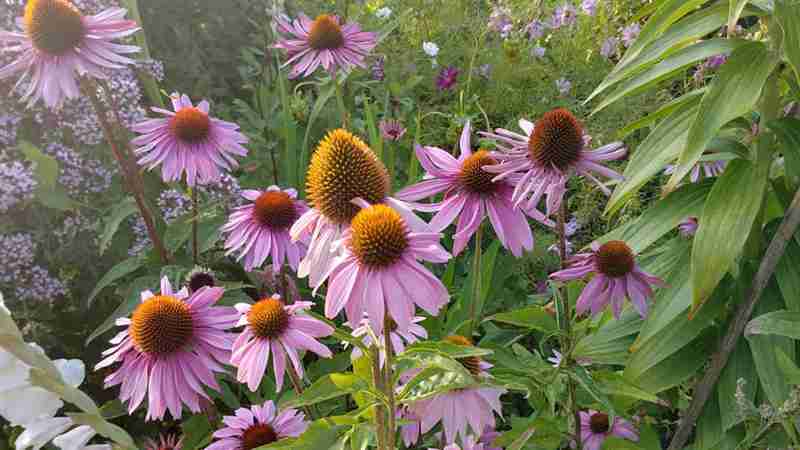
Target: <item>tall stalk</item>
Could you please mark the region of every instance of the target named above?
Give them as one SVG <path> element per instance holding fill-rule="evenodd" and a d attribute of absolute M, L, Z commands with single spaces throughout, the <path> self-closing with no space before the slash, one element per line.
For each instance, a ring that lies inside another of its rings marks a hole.
<path fill-rule="evenodd" d="M 386 450 L 386 425 L 385 408 L 381 403 L 375 406 L 374 416 L 375 414 L 375 426 L 377 441 L 377 446 L 378 450 Z M 376 344 L 372 346 L 372 373 L 374 386 L 377 391 L 383 391 L 384 379 L 380 364 L 380 359 L 379 340 L 375 337 L 373 332 L 373 340 Z"/>
<path fill-rule="evenodd" d="M 300 378 L 291 361 L 287 365 L 287 369 L 289 377 L 297 395 L 300 396 L 304 391 L 302 379 Z M 313 409 L 308 405 L 304 406 L 304 410 L 307 416 L 310 420 L 314 420 L 315 416 Z"/>
<path fill-rule="evenodd" d="M 342 90 L 342 86 L 340 82 L 340 78 L 336 72 L 333 75 L 333 82 L 335 85 L 335 90 L 338 107 L 340 111 L 341 118 L 342 128 L 347 129 L 348 127 L 348 115 L 344 100 L 344 98 Z"/>
<path fill-rule="evenodd" d="M 396 446 L 395 440 L 396 438 L 396 408 L 394 390 L 393 355 L 393 346 L 391 340 L 391 330 L 393 322 L 388 312 L 384 318 L 383 335 L 385 343 L 385 349 L 386 355 L 384 368 L 385 378 L 384 384 L 385 392 L 388 402 L 387 422 L 388 427 L 386 431 L 386 445 L 387 450 L 395 450 Z"/>
<path fill-rule="evenodd" d="M 474 236 L 474 248 L 472 268 L 471 267 L 473 278 L 472 293 L 469 311 L 469 329 L 468 337 L 471 338 L 475 328 L 475 324 L 478 320 L 477 315 L 478 313 L 477 304 L 481 296 L 482 260 L 482 244 L 483 224 L 480 224 Z"/>
<path fill-rule="evenodd" d="M 163 264 L 170 263 L 171 257 L 157 232 L 152 214 L 145 200 L 143 182 L 137 169 L 133 167 L 125 147 L 119 146 L 114 136 L 113 129 L 107 118 L 106 110 L 97 95 L 97 84 L 85 79 L 81 84 L 81 89 L 90 101 L 101 126 L 102 131 L 120 168 L 124 183 L 127 189 L 132 195 L 143 218 L 149 237 Z"/>
<path fill-rule="evenodd" d="M 197 265 L 199 260 L 198 229 L 198 219 L 199 215 L 197 195 L 197 189 L 193 188 L 190 188 L 191 192 L 191 197 L 193 213 L 192 224 L 192 249 L 193 261 L 194 265 Z"/>

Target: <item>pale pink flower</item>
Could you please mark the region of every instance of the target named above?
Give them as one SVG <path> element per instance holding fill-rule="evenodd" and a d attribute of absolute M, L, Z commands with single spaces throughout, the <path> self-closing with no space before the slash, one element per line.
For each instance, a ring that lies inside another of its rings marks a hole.
<path fill-rule="evenodd" d="M 270 399 L 260 406 L 254 405 L 249 408 L 238 408 L 232 416 L 224 416 L 222 421 L 226 426 L 214 432 L 213 437 L 218 440 L 206 447 L 205 450 L 248 450 L 253 449 L 288 438 L 299 437 L 309 426 L 303 413 L 294 409 L 278 410 Z"/>
<path fill-rule="evenodd" d="M 610 423 L 608 415 L 604 413 L 593 410 L 579 411 L 581 426 L 581 441 L 583 450 L 600 450 L 604 441 L 611 436 L 619 437 L 625 439 L 635 442 L 639 442 L 639 434 L 631 423 L 619 417 L 615 417 L 613 423 Z"/>

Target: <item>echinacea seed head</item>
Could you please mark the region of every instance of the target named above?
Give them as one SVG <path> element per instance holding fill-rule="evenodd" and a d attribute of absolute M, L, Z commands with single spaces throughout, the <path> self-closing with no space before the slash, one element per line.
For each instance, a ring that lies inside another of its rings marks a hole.
<path fill-rule="evenodd" d="M 280 191 L 265 191 L 256 199 L 254 207 L 254 215 L 261 224 L 277 230 L 285 229 L 291 226 L 297 218 L 297 211 L 292 198 L 288 193 Z"/>
<path fill-rule="evenodd" d="M 600 272 L 607 276 L 614 278 L 622 277 L 632 272 L 635 266 L 635 261 L 633 252 L 625 242 L 617 240 L 609 241 L 599 247 L 596 253 L 597 263 Z"/>
<path fill-rule="evenodd" d="M 590 428 L 593 433 L 598 434 L 602 434 L 607 432 L 610 428 L 609 417 L 607 414 L 598 412 L 591 415 L 590 418 Z"/>
<path fill-rule="evenodd" d="M 336 18 L 330 15 L 323 14 L 318 16 L 312 23 L 308 36 L 309 43 L 312 48 L 318 50 L 331 50 L 341 48 L 344 44 L 344 36 L 341 28 Z"/>
<path fill-rule="evenodd" d="M 489 194 L 494 192 L 497 188 L 497 184 L 491 180 L 497 175 L 482 170 L 484 166 L 497 164 L 495 159 L 491 157 L 488 151 L 484 150 L 480 150 L 475 152 L 463 162 L 459 176 L 459 180 L 466 189 L 472 192 L 482 194 Z"/>
<path fill-rule="evenodd" d="M 385 167 L 370 148 L 360 139 L 344 129 L 337 129 L 328 133 L 318 145 L 311 159 L 308 170 L 306 185 L 307 197 L 311 205 L 319 211 L 327 218 L 337 224 L 349 224 L 360 208 L 350 201 L 358 197 L 372 204 L 381 202 L 390 193 L 389 176 Z"/>
<path fill-rule="evenodd" d="M 189 277 L 188 284 L 189 289 L 192 293 L 197 291 L 203 287 L 215 287 L 215 279 L 214 275 L 210 272 L 205 270 L 197 270 L 192 272 Z"/>
<path fill-rule="evenodd" d="M 210 129 L 210 118 L 206 113 L 195 107 L 185 107 L 175 112 L 175 114 L 170 120 L 170 126 L 177 137 L 183 141 L 189 143 L 193 143 L 205 140 L 208 137 Z"/>
<path fill-rule="evenodd" d="M 36 49 L 50 55 L 59 56 L 78 46 L 85 37 L 86 32 L 80 11 L 68 0 L 29 0 L 26 6 L 23 19 L 26 31 Z"/>
<path fill-rule="evenodd" d="M 278 337 L 286 330 L 289 324 L 289 314 L 285 309 L 282 301 L 278 298 L 273 296 L 259 301 L 253 305 L 247 314 L 247 320 L 252 331 L 257 337 L 266 339 Z"/>
<path fill-rule="evenodd" d="M 565 109 L 559 108 L 546 113 L 536 123 L 528 143 L 529 157 L 540 166 L 557 169 L 563 171 L 568 169 L 579 160 L 584 146 L 582 126 L 572 113 Z"/>
<path fill-rule="evenodd" d="M 351 224 L 351 238 L 349 244 L 351 250 L 361 264 L 375 268 L 383 268 L 391 265 L 398 261 L 408 246 L 407 228 L 406 224 L 398 212 L 386 205 L 378 204 L 363 209 L 356 215 Z"/>
<path fill-rule="evenodd" d="M 186 346 L 193 335 L 193 319 L 189 304 L 173 296 L 159 295 L 147 299 L 135 309 L 132 315 L 129 331 L 134 344 L 141 352 L 157 356 L 170 354 Z"/>
<path fill-rule="evenodd" d="M 251 426 L 244 431 L 242 438 L 242 450 L 251 450 L 274 442 L 278 440 L 278 436 L 274 429 L 269 424 L 265 424 L 256 424 Z"/>

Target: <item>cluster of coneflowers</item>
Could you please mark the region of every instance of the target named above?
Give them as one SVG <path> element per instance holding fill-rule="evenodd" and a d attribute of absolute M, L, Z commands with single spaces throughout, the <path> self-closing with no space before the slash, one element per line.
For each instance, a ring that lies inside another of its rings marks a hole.
<path fill-rule="evenodd" d="M 557 108 L 534 122 L 519 120 L 520 132 L 502 129 L 480 133 L 495 143 L 495 149 L 473 148 L 470 123 L 465 124 L 456 152 L 419 144 L 413 149 L 426 174 L 423 180 L 392 195 L 389 171 L 365 142 L 345 129 L 330 130 L 318 144 L 308 168 L 304 203 L 293 188 L 243 189 L 244 206 L 235 207 L 223 229 L 226 250 L 249 271 L 263 267 L 268 259 L 276 272 L 288 266 L 317 292 L 325 288 L 324 316 L 332 320 L 344 313 L 346 324 L 369 344 L 380 349 L 380 369 L 392 381 L 392 358 L 408 344 L 426 336 L 417 307 L 436 317 L 451 297 L 430 267 L 460 254 L 472 238 L 479 249 L 482 225 L 486 217 L 502 245 L 516 257 L 533 248 L 534 238 L 528 217 L 553 228 L 555 218 L 563 223 L 568 182 L 573 175 L 587 178 L 609 192 L 597 176 L 618 180 L 622 176 L 602 164 L 626 154 L 621 142 L 590 149 L 580 121 L 567 110 Z M 220 390 L 217 377 L 233 365 L 237 380 L 255 392 L 270 371 L 280 392 L 286 373 L 299 391 L 303 375 L 302 351 L 329 358 L 332 352 L 317 339 L 333 334 L 333 326 L 307 313 L 313 303 L 296 300 L 290 303 L 276 294 L 235 308 L 216 305 L 224 293 L 209 273 L 199 273 L 187 287 L 174 288 L 165 276 L 157 292 L 144 291 L 134 313 L 115 322 L 121 328 L 96 369 L 117 365 L 105 381 L 107 387 L 120 386 L 120 398 L 131 413 L 146 401 L 146 419 L 180 418 L 184 407 L 198 413 L 210 399 L 207 389 Z M 105 76 L 102 68 L 124 67 L 138 48 L 114 42 L 138 31 L 136 24 L 123 18 L 126 10 L 114 8 L 86 17 L 69 0 L 29 0 L 18 32 L 0 32 L 0 41 L 19 52 L 16 60 L 0 70 L 0 79 L 21 73 L 18 83 L 28 101 L 58 107 L 65 98 L 94 94 L 92 79 Z M 125 164 L 131 157 L 148 170 L 159 168 L 164 182 L 185 182 L 189 188 L 215 182 L 247 155 L 246 139 L 235 124 L 212 117 L 207 100 L 194 104 L 187 95 L 171 95 L 172 110 L 151 108 L 162 117 L 147 119 L 133 126 L 132 155 L 124 148 L 115 150 L 124 177 L 137 176 Z M 459 360 L 476 384 L 403 405 L 381 416 L 383 430 L 377 429 L 380 448 L 393 448 L 398 428 L 407 447 L 441 423 L 446 449 L 488 450 L 504 389 L 485 386 L 491 365 L 475 356 Z M 627 297 L 644 318 L 653 289 L 662 281 L 640 269 L 633 251 L 624 241 L 595 243 L 566 262 L 564 269 L 550 275 L 556 281 L 590 279 L 578 301 L 576 314 L 598 314 L 610 304 L 617 318 Z M 309 76 L 320 68 L 333 74 L 364 66 L 364 59 L 377 44 L 377 35 L 329 14 L 312 19 L 302 15 L 294 20 L 278 19 L 277 25 L 284 38 L 275 46 L 287 51 L 290 78 Z M 300 436 L 308 425 L 306 413 L 290 409 L 279 411 L 272 402 L 237 410 L 214 435 L 217 440 L 207 448 L 217 450 L 252 449 L 288 437 Z M 633 440 L 639 439 L 631 423 L 592 410 L 580 413 L 580 437 L 584 449 L 596 450 L 610 434 Z M 455 223 L 454 245 L 450 252 L 441 245 L 442 232 Z M 472 336 L 449 336 L 449 344 L 472 347 Z M 387 386 L 386 393 L 392 404 L 395 386 Z M 428 222 L 416 213 L 433 213 Z M 401 382 L 415 375 L 409 372 L 400 377 Z"/>

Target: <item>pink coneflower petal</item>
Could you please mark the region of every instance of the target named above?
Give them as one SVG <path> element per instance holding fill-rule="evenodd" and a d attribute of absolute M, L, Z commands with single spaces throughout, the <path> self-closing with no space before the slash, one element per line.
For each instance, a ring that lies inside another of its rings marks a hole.
<path fill-rule="evenodd" d="M 339 69 L 348 70 L 354 67 L 365 67 L 364 59 L 378 43 L 376 33 L 362 31 L 357 23 L 349 23 L 342 25 L 338 17 L 325 14 L 320 15 L 313 21 L 302 14 L 291 23 L 287 18 L 276 18 L 277 29 L 285 37 L 274 46 L 286 50 L 288 59 L 283 66 L 294 65 L 289 75 L 292 78 L 309 76 L 321 66 L 326 71 L 334 73 Z"/>
<path fill-rule="evenodd" d="M 600 450 L 607 438 L 613 436 L 629 440 L 635 442 L 639 442 L 639 435 L 631 423 L 619 417 L 615 417 L 613 423 L 610 423 L 608 414 L 593 410 L 579 412 L 581 427 L 581 441 L 584 449 L 593 450 Z"/>
<path fill-rule="evenodd" d="M 233 416 L 225 416 L 222 420 L 224 427 L 216 431 L 212 436 L 218 440 L 206 447 L 206 450 L 248 450 L 253 449 L 288 438 L 300 436 L 309 426 L 303 413 L 293 409 L 278 410 L 271 400 L 260 406 L 254 405 L 249 408 L 241 408 L 236 410 Z"/>
<path fill-rule="evenodd" d="M 175 93 L 171 96 L 174 112 L 156 108 L 151 109 L 168 117 L 157 119 L 148 119 L 133 125 L 132 130 L 140 134 L 130 142 L 137 147 L 133 152 L 139 157 L 138 163 L 150 170 L 160 165 L 163 181 L 168 182 L 181 181 L 185 174 L 187 185 L 212 183 L 218 180 L 222 171 L 230 170 L 238 166 L 236 158 L 246 156 L 248 150 L 241 145 L 248 142 L 248 138 L 238 131 L 238 125 L 211 117 L 208 113 L 208 104 L 204 100 L 195 108 L 188 96 Z"/>
<path fill-rule="evenodd" d="M 224 372 L 222 365 L 229 361 L 232 338 L 225 331 L 235 325 L 238 316 L 233 308 L 212 306 L 222 297 L 223 288 L 204 286 L 190 295 L 185 287 L 176 293 L 165 276 L 161 281 L 161 291 L 158 296 L 148 291 L 142 292 L 142 302 L 133 312 L 130 319 L 120 319 L 117 324 L 126 328 L 111 340 L 112 347 L 102 353 L 105 358 L 95 366 L 96 371 L 120 361 L 120 366 L 105 379 L 105 387 L 120 385 L 120 399 L 128 404 L 128 412 L 133 412 L 148 395 L 147 420 L 161 420 L 167 411 L 176 419 L 181 417 L 182 405 L 186 405 L 191 412 L 200 412 L 200 398 L 208 398 L 203 386 L 220 389 L 214 377 L 214 372 Z"/>
<path fill-rule="evenodd" d="M 22 32 L 0 32 L 0 40 L 7 49 L 16 53 L 15 58 L 11 63 L 0 69 L 0 80 L 22 72 L 16 87 L 29 84 L 23 95 L 30 106 L 42 98 L 47 108 L 58 108 L 65 98 L 76 98 L 79 94 L 78 77 L 106 78 L 103 68 L 121 68 L 135 61 L 121 55 L 138 52 L 138 47 L 115 44 L 113 40 L 130 36 L 140 29 L 134 21 L 122 20 L 127 10 L 119 8 L 109 8 L 93 16 L 84 16 L 69 0 L 28 0 L 24 17 L 16 21 Z"/>

